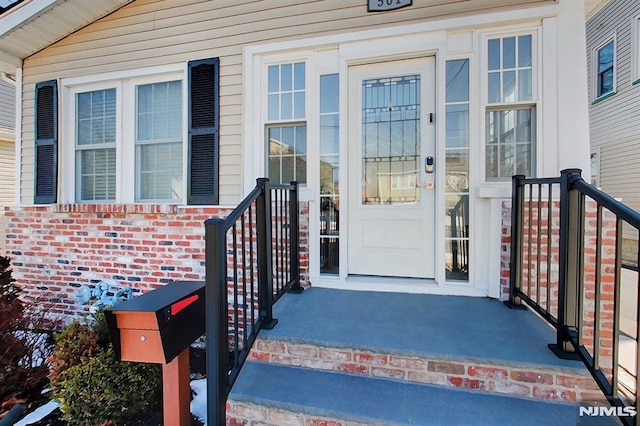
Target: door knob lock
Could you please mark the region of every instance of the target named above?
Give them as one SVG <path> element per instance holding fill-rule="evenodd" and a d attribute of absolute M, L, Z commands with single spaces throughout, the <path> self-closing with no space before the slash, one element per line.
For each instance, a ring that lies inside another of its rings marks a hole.
<path fill-rule="evenodd" d="M 427 156 L 425 159 L 425 172 L 428 173 L 433 173 L 434 171 L 434 158 L 431 156 Z"/>

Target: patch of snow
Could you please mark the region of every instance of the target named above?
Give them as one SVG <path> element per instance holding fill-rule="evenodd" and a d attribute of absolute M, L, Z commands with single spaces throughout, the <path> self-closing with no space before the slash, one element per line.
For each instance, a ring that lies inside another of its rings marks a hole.
<path fill-rule="evenodd" d="M 18 330 L 13 333 L 15 337 L 21 340 L 29 346 L 33 348 L 33 352 L 19 361 L 20 365 L 25 366 L 29 366 L 33 368 L 36 368 L 42 365 L 51 351 L 50 346 L 47 342 L 48 338 L 48 335 L 44 333 L 37 333 L 26 330 Z"/>
<path fill-rule="evenodd" d="M 194 398 L 192 400 L 190 404 L 190 410 L 193 416 L 194 416 L 206 426 L 207 422 L 206 420 L 207 414 L 207 397 L 206 393 L 207 383 L 206 377 L 205 379 L 194 380 L 189 383 L 194 394 Z"/>
<path fill-rule="evenodd" d="M 36 422 L 42 419 L 48 415 L 53 411 L 61 405 L 55 401 L 50 401 L 29 414 L 21 420 L 17 422 L 14 426 L 25 426 Z"/>
<path fill-rule="evenodd" d="M 206 349 L 206 335 L 202 335 L 204 336 L 201 336 L 197 339 L 191 344 L 191 347 L 202 349 Z"/>

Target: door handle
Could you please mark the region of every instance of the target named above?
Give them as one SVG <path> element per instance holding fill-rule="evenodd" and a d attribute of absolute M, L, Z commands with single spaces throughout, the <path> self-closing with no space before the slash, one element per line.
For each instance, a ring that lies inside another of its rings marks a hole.
<path fill-rule="evenodd" d="M 434 189 L 435 187 L 435 182 L 431 181 L 427 181 L 425 182 L 419 183 L 416 185 L 419 189 L 421 187 L 427 189 Z"/>

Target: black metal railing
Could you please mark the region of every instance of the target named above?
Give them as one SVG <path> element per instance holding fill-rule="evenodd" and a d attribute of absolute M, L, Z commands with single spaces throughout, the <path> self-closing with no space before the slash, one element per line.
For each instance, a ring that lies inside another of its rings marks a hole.
<path fill-rule="evenodd" d="M 274 327 L 277 322 L 272 313 L 273 304 L 287 291 L 301 292 L 299 269 L 299 229 L 297 184 L 283 185 L 271 184 L 265 177 L 257 180 L 257 187 L 224 219 L 210 219 L 205 222 L 206 266 L 206 284 L 207 376 L 208 424 L 224 426 L 226 418 L 226 403 L 227 397 L 244 363 L 260 329 Z"/>
<path fill-rule="evenodd" d="M 579 359 L 583 362 L 612 406 L 625 408 L 616 411 L 624 425 L 638 424 L 637 416 L 631 415 L 640 408 L 638 394 L 640 383 L 638 350 L 640 315 L 638 307 L 640 280 L 638 273 L 640 214 L 583 180 L 579 169 L 562 170 L 560 178 L 528 179 L 520 175 L 513 177 L 510 294 L 509 305 L 516 306 L 525 303 L 556 328 L 556 343 L 548 345 L 559 357 Z M 633 257 L 635 265 L 623 264 L 623 257 Z M 623 253 L 623 238 L 626 249 Z"/>

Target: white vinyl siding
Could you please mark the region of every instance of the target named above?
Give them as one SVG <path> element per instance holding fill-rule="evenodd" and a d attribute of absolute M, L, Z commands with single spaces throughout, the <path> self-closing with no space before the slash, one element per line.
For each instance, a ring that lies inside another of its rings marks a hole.
<path fill-rule="evenodd" d="M 640 102 L 640 84 L 633 84 L 637 77 L 636 73 L 638 69 L 635 61 L 640 60 L 633 49 L 639 49 L 638 43 L 637 20 L 640 15 L 640 2 L 633 0 L 617 0 L 610 2 L 587 22 L 586 30 L 587 38 L 587 51 L 591 52 L 604 43 L 615 33 L 616 45 L 616 95 L 604 101 L 593 104 L 589 108 L 591 150 L 599 153 L 598 183 L 602 190 L 618 198 L 635 210 L 640 210 L 640 168 L 640 121 L 637 113 Z M 594 77 L 596 64 L 592 55 L 588 55 L 588 75 L 591 80 L 589 86 L 591 100 L 596 98 Z"/>
<path fill-rule="evenodd" d="M 14 204 L 15 188 L 15 150 L 13 141 L 7 141 L 0 139 L 0 212 L 3 212 L 2 206 L 7 205 Z"/>
<path fill-rule="evenodd" d="M 527 4 L 550 5 L 549 0 L 482 0 L 435 2 L 417 2 L 411 7 L 385 14 L 366 13 L 366 2 L 323 1 L 305 0 L 294 2 L 278 1 L 240 2 L 233 0 L 208 1 L 188 0 L 183 1 L 173 0 L 162 1 L 138 0 L 95 22 L 28 58 L 24 61 L 22 157 L 21 181 L 24 204 L 33 202 L 33 120 L 34 86 L 36 82 L 54 79 L 84 76 L 180 63 L 215 56 L 220 58 L 220 205 L 236 204 L 241 199 L 243 166 L 242 157 L 242 48 L 248 45 L 366 30 L 430 21 L 457 13 L 482 12 L 490 13 L 502 7 Z M 61 134 L 60 145 L 68 143 Z"/>
<path fill-rule="evenodd" d="M 14 141 L 7 141 L 0 139 L 0 249 L 4 248 L 5 237 L 6 233 L 5 224 L 4 206 L 15 204 L 15 154 Z"/>
<path fill-rule="evenodd" d="M 0 81 L 0 129 L 15 129 L 15 88 L 10 84 L 1 80 Z"/>

